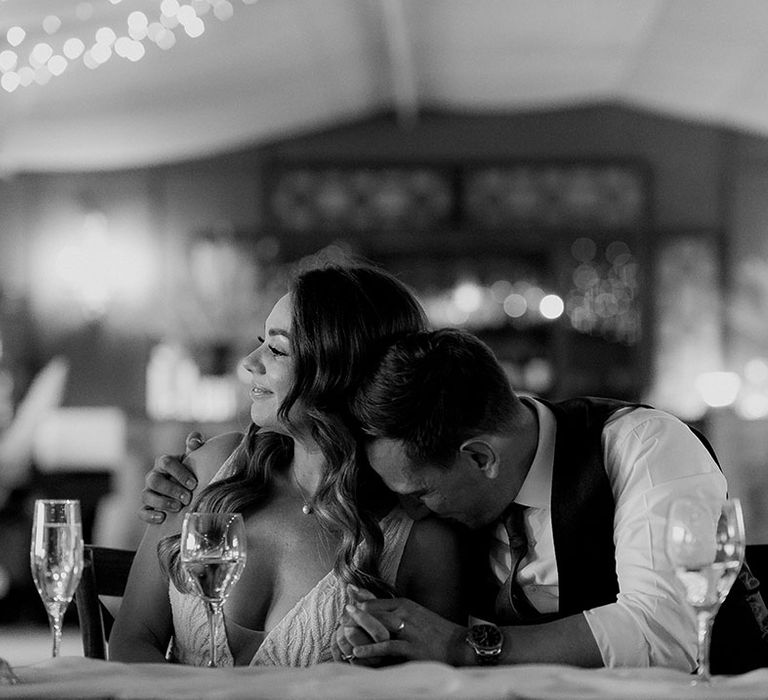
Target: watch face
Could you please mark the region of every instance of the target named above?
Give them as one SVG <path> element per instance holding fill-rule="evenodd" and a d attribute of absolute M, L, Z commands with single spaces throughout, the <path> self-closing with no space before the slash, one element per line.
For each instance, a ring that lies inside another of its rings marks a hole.
<path fill-rule="evenodd" d="M 478 654 L 498 654 L 501 650 L 503 639 L 503 635 L 497 626 L 489 624 L 480 624 L 471 627 L 467 636 L 467 640 Z"/>

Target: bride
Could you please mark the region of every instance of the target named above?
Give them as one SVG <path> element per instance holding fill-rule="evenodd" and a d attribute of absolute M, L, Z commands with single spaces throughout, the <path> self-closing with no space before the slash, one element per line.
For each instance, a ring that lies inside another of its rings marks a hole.
<path fill-rule="evenodd" d="M 224 606 L 225 625 L 215 639 L 221 665 L 308 665 L 332 660 L 332 637 L 348 602 L 347 583 L 378 593 L 411 598 L 457 623 L 466 617 L 461 580 L 462 539 L 452 526 L 432 518 L 413 521 L 370 469 L 349 427 L 347 404 L 378 349 L 395 337 L 424 328 L 423 312 L 411 294 L 392 276 L 370 267 L 330 267 L 303 272 L 269 314 L 259 346 L 243 360 L 251 376 L 251 424 L 245 435 L 231 434 L 215 437 L 188 457 L 202 483 L 217 474 L 188 507 L 193 510 L 242 512 L 246 523 L 249 550 L 246 567 Z M 122 661 L 173 661 L 207 665 L 209 633 L 203 604 L 186 590 L 177 565 L 182 512 L 169 515 L 162 526 L 148 528 L 137 554 L 109 643 L 109 658 Z"/>

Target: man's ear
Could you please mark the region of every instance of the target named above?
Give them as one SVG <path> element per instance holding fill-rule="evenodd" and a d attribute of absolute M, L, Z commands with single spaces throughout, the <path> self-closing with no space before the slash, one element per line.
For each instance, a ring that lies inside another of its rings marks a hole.
<path fill-rule="evenodd" d="M 489 441 L 479 438 L 470 438 L 460 445 L 459 450 L 463 457 L 470 459 L 474 466 L 480 469 L 487 478 L 491 479 L 495 479 L 499 472 L 499 456 L 496 450 Z"/>

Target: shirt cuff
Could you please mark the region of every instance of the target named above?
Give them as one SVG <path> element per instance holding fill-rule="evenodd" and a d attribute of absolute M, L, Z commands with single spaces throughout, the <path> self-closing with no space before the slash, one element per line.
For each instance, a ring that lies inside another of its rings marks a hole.
<path fill-rule="evenodd" d="M 650 665 L 650 655 L 646 640 L 638 628 L 631 614 L 616 603 L 584 611 L 583 613 L 598 646 L 605 667 L 620 667 L 624 666 L 641 667 L 646 667 Z"/>

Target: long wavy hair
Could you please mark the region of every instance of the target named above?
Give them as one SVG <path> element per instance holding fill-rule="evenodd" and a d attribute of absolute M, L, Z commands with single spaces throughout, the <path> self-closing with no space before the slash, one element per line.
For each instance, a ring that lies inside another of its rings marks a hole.
<path fill-rule="evenodd" d="M 394 499 L 367 463 L 363 446 L 354 437 L 349 407 L 356 391 L 384 349 L 395 339 L 426 328 L 424 312 L 409 290 L 393 276 L 374 267 L 329 265 L 299 273 L 290 287 L 293 316 L 291 334 L 291 349 L 296 374 L 290 390 L 278 410 L 279 418 L 288 426 L 291 408 L 301 411 L 301 419 L 324 456 L 325 465 L 314 499 L 314 511 L 322 525 L 341 538 L 333 570 L 341 581 L 364 587 L 380 595 L 393 592 L 382 578 L 378 563 L 384 545 L 376 511 Z M 273 475 L 286 472 L 292 463 L 294 438 L 274 432 L 262 432 L 252 423 L 232 456 L 231 475 L 204 488 L 194 500 L 191 510 L 250 512 L 266 500 L 271 491 Z M 176 585 L 183 590 L 184 580 L 179 569 L 179 534 L 164 539 L 157 546 L 161 564 Z"/>

